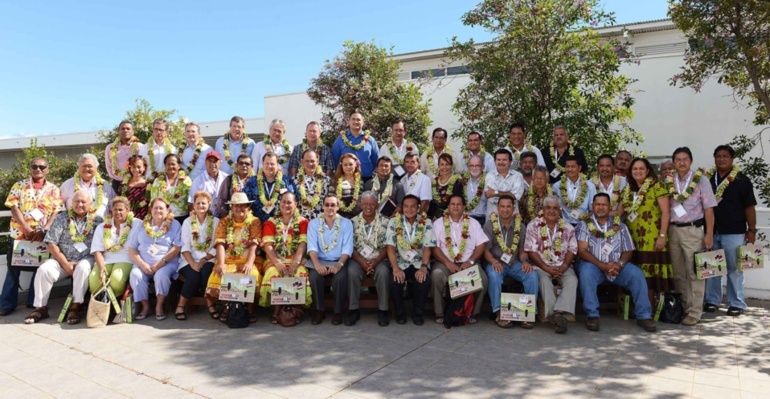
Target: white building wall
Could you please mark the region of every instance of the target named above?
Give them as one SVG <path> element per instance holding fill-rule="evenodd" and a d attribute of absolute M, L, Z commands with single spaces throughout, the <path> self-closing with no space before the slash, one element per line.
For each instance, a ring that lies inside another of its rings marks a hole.
<path fill-rule="evenodd" d="M 264 100 L 264 108 L 265 112 L 264 123 L 264 131 L 267 132 L 270 122 L 274 119 L 282 119 L 286 124 L 286 137 L 290 144 L 294 145 L 300 143 L 304 137 L 307 124 L 312 121 L 321 122 L 322 112 L 321 107 L 316 105 L 304 91 L 300 92 L 266 96 Z"/>

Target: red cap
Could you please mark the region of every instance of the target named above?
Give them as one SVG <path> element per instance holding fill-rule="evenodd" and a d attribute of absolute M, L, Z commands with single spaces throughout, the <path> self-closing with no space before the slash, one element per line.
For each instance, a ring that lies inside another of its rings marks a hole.
<path fill-rule="evenodd" d="M 206 159 L 211 158 L 215 158 L 221 161 L 222 159 L 221 155 L 216 151 L 211 151 L 206 155 Z"/>

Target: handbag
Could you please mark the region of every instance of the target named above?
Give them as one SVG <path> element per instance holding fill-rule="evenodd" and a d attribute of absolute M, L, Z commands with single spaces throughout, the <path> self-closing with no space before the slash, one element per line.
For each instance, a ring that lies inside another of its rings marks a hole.
<path fill-rule="evenodd" d="M 87 327 L 92 328 L 96 328 L 103 327 L 107 325 L 110 313 L 110 307 L 111 305 L 107 289 L 110 285 L 108 280 L 97 293 L 91 295 L 87 312 L 86 322 L 87 320 Z"/>
<path fill-rule="evenodd" d="M 664 296 L 664 301 L 662 310 L 660 316 L 659 321 L 665 323 L 676 324 L 680 324 L 683 317 L 684 311 L 682 300 L 682 294 L 674 292 L 666 292 Z"/>
<path fill-rule="evenodd" d="M 302 306 L 296 305 L 281 305 L 278 312 L 278 322 L 281 326 L 286 327 L 291 327 L 295 326 L 303 321 L 305 316 L 305 310 Z"/>
<path fill-rule="evenodd" d="M 133 314 L 132 313 L 132 302 L 131 289 L 128 285 L 120 301 L 120 311 L 116 315 L 113 320 L 113 324 L 127 323 L 131 323 Z"/>
<path fill-rule="evenodd" d="M 229 328 L 245 328 L 249 326 L 249 314 L 244 303 L 238 302 L 228 302 L 226 306 L 226 310 L 227 314 L 226 323 Z"/>

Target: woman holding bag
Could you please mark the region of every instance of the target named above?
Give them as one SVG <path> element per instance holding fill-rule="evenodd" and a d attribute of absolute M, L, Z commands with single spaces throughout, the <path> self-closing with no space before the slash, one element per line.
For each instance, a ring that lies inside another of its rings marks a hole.
<path fill-rule="evenodd" d="M 104 222 L 95 228 L 91 249 L 91 253 L 94 257 L 96 265 L 89 275 L 89 287 L 92 294 L 96 294 L 107 280 L 116 297 L 122 296 L 125 290 L 132 267 L 132 263 L 127 245 L 128 238 L 131 231 L 134 218 L 128 198 L 120 196 L 110 200 L 110 217 L 105 218 Z"/>

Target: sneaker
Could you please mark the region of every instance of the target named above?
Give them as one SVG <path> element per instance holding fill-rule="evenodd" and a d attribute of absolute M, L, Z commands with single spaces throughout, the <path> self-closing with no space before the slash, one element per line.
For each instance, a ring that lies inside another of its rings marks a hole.
<path fill-rule="evenodd" d="M 347 316 L 344 321 L 345 326 L 352 326 L 356 324 L 356 323 L 360 318 L 360 313 L 358 309 L 354 309 L 349 311 Z"/>
<path fill-rule="evenodd" d="M 560 313 L 557 313 L 553 315 L 552 320 L 555 326 L 555 332 L 558 334 L 563 334 L 567 332 L 567 321 L 564 315 Z"/>
<path fill-rule="evenodd" d="M 390 325 L 389 324 L 389 318 L 388 311 L 379 310 L 378 313 L 378 325 L 382 327 Z"/>
<path fill-rule="evenodd" d="M 657 329 L 655 324 L 653 320 L 651 319 L 637 319 L 637 320 L 636 324 L 648 332 L 656 332 Z"/>
<path fill-rule="evenodd" d="M 735 307 L 729 307 L 727 311 L 727 315 L 730 316 L 736 317 L 741 315 L 744 313 L 744 309 L 739 308 Z"/>
<path fill-rule="evenodd" d="M 703 311 L 709 313 L 713 313 L 717 311 L 718 310 L 718 306 L 713 304 L 706 303 L 705 305 L 704 303 Z"/>
<path fill-rule="evenodd" d="M 586 326 L 589 331 L 599 331 L 600 329 L 599 318 L 597 317 L 588 317 L 586 322 Z"/>
<path fill-rule="evenodd" d="M 694 326 L 699 323 L 700 320 L 688 315 L 689 316 L 686 316 L 682 319 L 681 324 L 687 326 Z"/>

